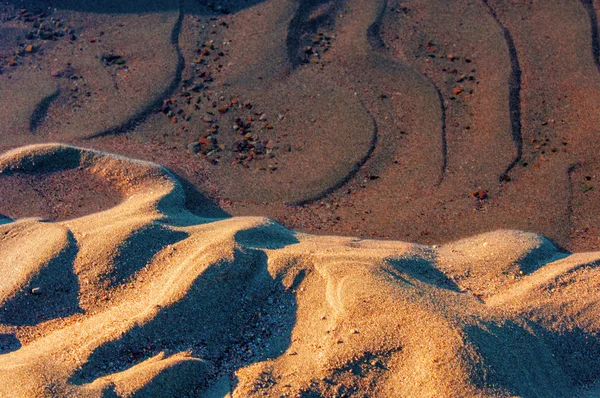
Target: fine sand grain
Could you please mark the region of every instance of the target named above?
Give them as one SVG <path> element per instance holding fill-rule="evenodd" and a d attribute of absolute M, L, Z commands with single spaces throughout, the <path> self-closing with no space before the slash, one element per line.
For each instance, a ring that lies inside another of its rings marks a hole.
<path fill-rule="evenodd" d="M 225 396 L 348 397 L 548 397 L 597 396 L 600 371 L 599 252 L 568 254 L 540 235 L 503 229 L 439 246 L 296 233 L 264 217 L 215 217 L 216 211 L 189 197 L 193 192 L 161 165 L 55 143 L 15 149 L 0 156 L 0 184 L 4 196 L 12 188 L 25 198 L 27 188 L 46 192 L 29 196 L 26 209 L 15 200 L 0 210 L 0 388 L 1 397 Z M 84 198 L 74 197 L 66 208 L 78 211 L 56 214 L 43 201 L 63 201 L 60 192 L 77 183 L 86 187 Z M 193 214 L 185 203 L 194 203 Z"/>

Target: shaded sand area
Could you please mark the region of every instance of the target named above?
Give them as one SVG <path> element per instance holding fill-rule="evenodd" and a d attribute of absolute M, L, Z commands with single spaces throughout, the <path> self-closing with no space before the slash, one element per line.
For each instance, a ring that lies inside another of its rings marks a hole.
<path fill-rule="evenodd" d="M 266 216 L 293 230 L 315 233 L 405 240 L 425 244 L 442 243 L 498 229 L 515 229 L 539 233 L 571 251 L 600 249 L 599 151 L 600 49 L 598 34 L 598 0 L 535 0 L 527 2 L 490 0 L 197 0 L 128 1 L 12 0 L 0 4 L 0 151 L 56 140 L 160 163 L 184 178 L 214 203 L 236 216 Z M 61 209 L 50 218 L 60 217 L 73 209 Z M 111 204 L 109 199 L 98 199 L 98 206 Z"/>
<path fill-rule="evenodd" d="M 81 198 L 50 193 L 86 179 L 98 183 L 96 189 L 88 189 L 75 218 L 51 212 L 41 205 L 24 210 L 15 202 L 0 209 L 0 327 L 0 393 L 1 397 L 66 396 L 98 397 L 159 396 L 240 397 L 263 396 L 308 397 L 392 397 L 493 396 L 554 397 L 595 396 L 594 383 L 600 375 L 599 252 L 568 254 L 540 235 L 509 230 L 490 232 L 439 246 L 297 233 L 263 217 L 232 217 L 212 206 L 160 165 L 54 143 L 17 149 L 0 156 L 0 191 L 3 197 L 21 181 L 38 181 L 32 192 L 43 186 L 46 197 L 31 195 L 30 202 L 50 200 L 72 210 Z"/>

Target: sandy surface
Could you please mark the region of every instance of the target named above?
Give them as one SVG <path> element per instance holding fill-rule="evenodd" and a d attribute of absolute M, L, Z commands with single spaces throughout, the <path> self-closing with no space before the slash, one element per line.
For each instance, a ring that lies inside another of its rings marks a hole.
<path fill-rule="evenodd" d="M 199 206 L 190 212 L 186 188 L 169 171 L 155 164 L 79 148 L 53 144 L 21 148 L 0 156 L 0 177 L 21 181 L 36 177 L 48 185 L 79 181 L 81 176 L 102 181 L 103 191 L 88 191 L 88 196 L 120 197 L 119 203 L 91 201 L 78 210 L 81 217 L 52 222 L 35 218 L 5 219 L 0 228 L 0 349 L 0 393 L 3 397 L 56 396 L 185 396 L 218 397 L 281 396 L 288 397 L 507 396 L 540 397 L 594 396 L 599 370 L 599 252 L 568 254 L 540 235 L 503 229 L 442 245 L 428 246 L 410 243 L 312 235 L 291 231 L 264 217 L 215 217 L 210 208 Z M 32 194 L 31 202 L 45 200 Z"/>
<path fill-rule="evenodd" d="M 191 395 L 350 396 L 574 396 L 598 396 L 597 290 L 596 253 L 600 248 L 599 150 L 600 59 L 599 0 L 514 1 L 486 0 L 98 0 L 11 0 L 0 3 L 0 154 L 0 177 L 0 266 L 4 268 L 0 291 L 5 316 L 0 318 L 0 361 L 7 370 L 0 378 L 22 381 L 23 390 L 2 390 L 0 395 L 159 395 L 178 386 Z M 57 142 L 78 147 L 37 146 Z M 44 282 L 42 295 L 30 291 Z"/>
<path fill-rule="evenodd" d="M 508 3 L 494 0 L 320 1 L 269 0 L 204 2 L 191 1 L 12 1 L 0 6 L 0 120 L 2 124 L 0 151 L 28 144 L 59 141 L 106 150 L 166 165 L 231 215 L 264 215 L 296 230 L 315 233 L 396 239 L 427 244 L 442 243 L 479 233 L 505 228 L 538 232 L 568 250 L 591 250 L 599 248 L 597 138 L 600 68 L 596 0 L 533 1 Z"/>

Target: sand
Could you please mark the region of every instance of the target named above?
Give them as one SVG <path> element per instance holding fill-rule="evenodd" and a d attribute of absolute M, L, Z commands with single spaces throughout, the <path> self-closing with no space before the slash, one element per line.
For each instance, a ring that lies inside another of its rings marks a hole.
<path fill-rule="evenodd" d="M 318 236 L 291 231 L 264 217 L 214 217 L 212 209 L 198 206 L 190 212 L 185 188 L 173 174 L 159 165 L 66 145 L 46 144 L 20 148 L 0 156 L 0 178 L 47 178 L 49 184 L 82 174 L 104 181 L 103 190 L 89 190 L 87 196 L 106 195 L 120 200 L 100 209 L 92 198 L 76 217 L 54 221 L 44 218 L 44 207 L 29 207 L 30 214 L 21 213 L 0 225 L 0 267 L 4 276 L 0 285 L 0 395 L 4 397 L 67 396 L 224 396 L 241 397 L 258 396 L 471 397 L 482 396 L 565 397 L 591 393 L 600 372 L 598 252 L 568 254 L 540 235 L 504 229 L 437 246 L 333 236 Z"/>
<path fill-rule="evenodd" d="M 448 0 L 365 1 L 224 0 L 220 2 L 178 1 L 68 1 L 11 0 L 0 7 L 0 151 L 47 142 L 60 142 L 112 152 L 165 165 L 233 216 L 266 216 L 291 229 L 309 233 L 403 240 L 425 244 L 440 244 L 499 229 L 517 229 L 545 235 L 561 247 L 573 251 L 600 250 L 597 143 L 599 75 L 598 0 L 573 0 L 520 2 Z M 237 119 L 248 125 L 239 130 Z"/>
<path fill-rule="evenodd" d="M 512 1 L 488 0 L 10 0 L 0 3 L 0 368 L 0 396 L 138 396 L 435 397 L 504 396 L 545 397 L 600 397 L 600 357 L 598 299 L 600 247 L 599 129 L 600 77 L 599 0 Z"/>

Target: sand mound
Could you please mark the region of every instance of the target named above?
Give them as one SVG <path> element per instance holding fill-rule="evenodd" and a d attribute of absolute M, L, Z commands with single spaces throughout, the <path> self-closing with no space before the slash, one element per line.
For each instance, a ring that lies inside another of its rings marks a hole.
<path fill-rule="evenodd" d="M 113 207 L 60 222 L 2 218 L 0 231 L 0 395 L 4 397 L 47 396 L 303 396 L 500 396 L 573 396 L 600 377 L 599 307 L 600 253 L 566 254 L 540 235 L 511 231 L 492 232 L 436 248 L 400 242 L 316 236 L 292 232 L 265 218 L 243 217 L 214 219 L 197 216 L 187 210 L 184 187 L 168 170 L 156 165 L 89 150 L 54 144 L 17 149 L 0 157 L 0 176 L 72 171 L 93 175 L 120 196 Z"/>

